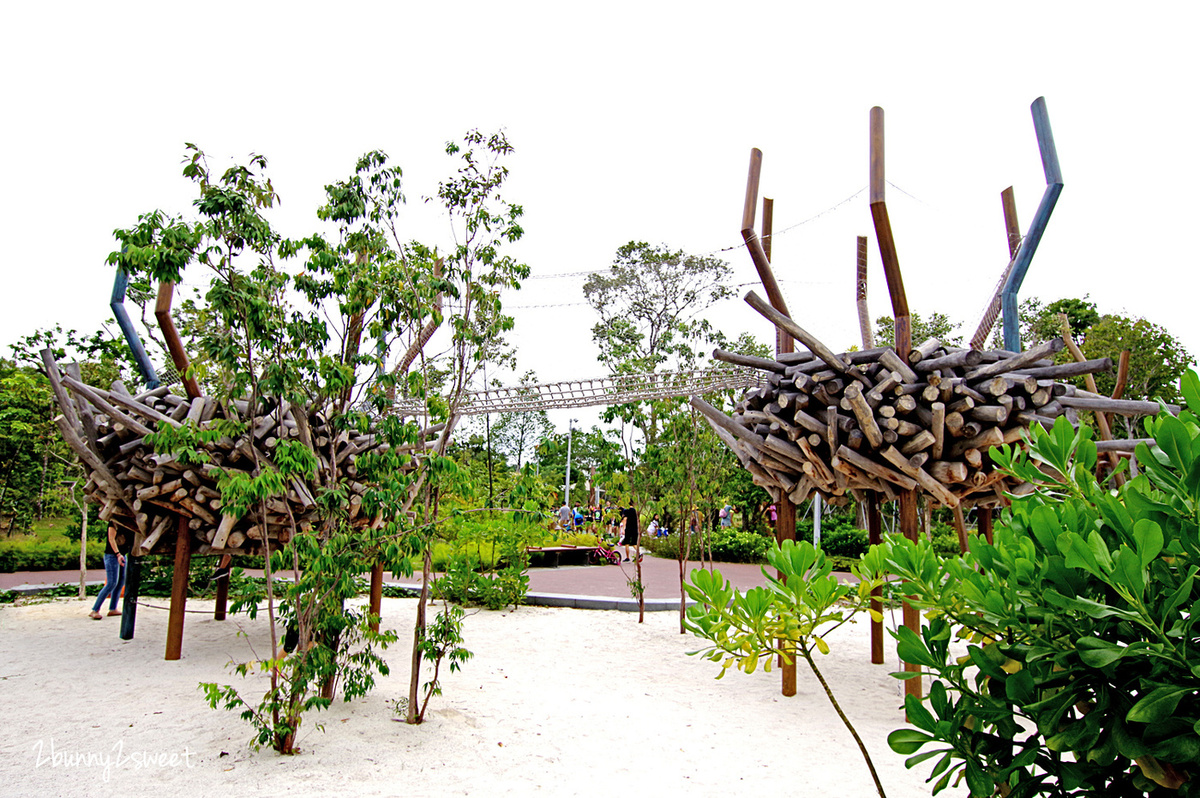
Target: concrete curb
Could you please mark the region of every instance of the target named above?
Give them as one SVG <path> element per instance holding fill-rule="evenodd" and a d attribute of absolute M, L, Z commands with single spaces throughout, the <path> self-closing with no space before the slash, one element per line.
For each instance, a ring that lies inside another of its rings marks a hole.
<path fill-rule="evenodd" d="M 37 595 L 68 584 L 76 588 L 78 587 L 78 582 L 73 583 L 55 583 L 23 584 L 8 588 L 6 592 L 11 592 L 23 595 Z M 85 587 L 102 586 L 105 584 L 105 580 L 88 580 L 84 582 Z"/>
<path fill-rule="evenodd" d="M 636 600 L 632 598 L 620 598 L 535 592 L 528 592 L 522 604 L 526 606 L 556 607 L 595 610 L 615 610 L 629 612 L 637 612 L 639 608 Z M 677 611 L 679 607 L 679 599 L 645 599 L 645 608 L 646 612 Z M 387 586 L 392 589 L 398 589 L 412 597 L 417 597 L 420 592 L 420 586 L 391 583 Z M 687 606 L 692 606 L 695 602 L 688 600 Z"/>

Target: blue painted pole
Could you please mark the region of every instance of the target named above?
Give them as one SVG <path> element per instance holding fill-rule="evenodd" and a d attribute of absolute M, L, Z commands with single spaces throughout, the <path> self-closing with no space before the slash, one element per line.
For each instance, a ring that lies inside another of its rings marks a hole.
<path fill-rule="evenodd" d="M 1063 180 L 1044 97 L 1038 97 L 1031 106 L 1035 129 L 1047 185 L 1041 200 L 1014 260 L 1014 264 L 1002 292 L 1001 299 L 1003 319 L 1004 347 L 1011 351 L 1021 351 L 1017 295 L 1063 187 Z"/>
<path fill-rule="evenodd" d="M 153 389 L 160 385 L 160 381 L 139 337 L 124 307 L 125 294 L 128 283 L 128 275 L 118 267 L 110 302 L 110 307 L 125 337 L 127 344 L 137 363 L 147 388 Z"/>

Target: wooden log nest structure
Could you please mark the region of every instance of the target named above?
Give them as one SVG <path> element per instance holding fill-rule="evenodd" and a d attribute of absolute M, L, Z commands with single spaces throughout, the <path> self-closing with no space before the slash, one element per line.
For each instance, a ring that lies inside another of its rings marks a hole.
<path fill-rule="evenodd" d="M 118 381 L 108 391 L 83 383 L 76 365 L 67 365 L 64 374 L 47 349 L 42 357 L 62 415 L 56 419 L 65 439 L 83 463 L 87 476 L 85 494 L 100 506 L 100 519 L 115 524 L 134 556 L 175 552 L 177 530 L 188 529 L 191 549 L 198 554 L 261 554 L 264 539 L 283 544 L 291 538 L 293 521 L 298 531 L 311 530 L 317 518 L 313 484 L 293 478 L 285 496 L 268 500 L 265 521 L 256 512 L 239 517 L 223 512 L 218 480 L 222 471 L 254 471 L 256 463 L 268 465 L 279 441 L 294 437 L 311 441 L 323 472 L 335 464 L 348 479 L 348 519 L 356 528 L 382 524 L 382 517 L 370 517 L 362 508 L 366 486 L 358 480 L 357 458 L 388 445 L 369 431 L 364 434 L 335 430 L 320 412 L 292 406 L 282 408 L 262 400 L 254 409 L 244 400 L 220 401 L 203 395 L 188 399 L 162 386 L 133 395 Z M 144 440 L 161 422 L 177 428 L 188 422 L 201 429 L 220 419 L 255 423 L 237 438 L 224 437 L 204 448 L 209 461 L 191 465 L 172 455 L 158 453 Z M 423 442 L 440 430 L 441 425 L 425 430 Z"/>
<path fill-rule="evenodd" d="M 712 354 L 718 360 L 767 371 L 768 385 L 746 392 L 730 417 L 695 396 L 691 401 L 750 473 L 777 501 L 784 497 L 797 504 L 817 493 L 835 505 L 851 494 L 862 501 L 870 490 L 889 500 L 903 491 L 917 490 L 945 507 L 971 506 L 994 507 L 1004 502 L 1005 493 L 1019 494 L 1032 488 L 997 471 L 987 453 L 991 447 L 1019 442 L 1030 424 L 1052 425 L 1063 414 L 1073 421 L 1077 409 L 1126 411 L 1121 402 L 1077 389 L 1060 378 L 1112 369 L 1110 358 L 1057 365 L 1050 360 L 1065 344 L 1057 338 L 1023 352 L 965 350 L 931 339 L 912 349 L 904 359 L 890 346 L 837 353 L 751 291 L 745 300 L 788 335 L 808 346 L 807 350 L 779 353 L 777 359 L 750 357 L 718 350 Z"/>

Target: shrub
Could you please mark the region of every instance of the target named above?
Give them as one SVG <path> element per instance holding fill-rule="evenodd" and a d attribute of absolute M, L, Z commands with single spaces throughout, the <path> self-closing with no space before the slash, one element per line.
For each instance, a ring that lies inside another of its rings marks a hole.
<path fill-rule="evenodd" d="M 711 539 L 712 557 L 714 561 L 738 563 L 765 563 L 767 552 L 774 542 L 771 537 L 739 529 L 726 528 L 713 531 Z"/>
<path fill-rule="evenodd" d="M 9 573 L 19 571 L 64 570 L 79 569 L 79 544 L 61 539 L 44 541 L 33 538 L 0 540 L 0 572 Z M 89 540 L 86 561 L 89 569 L 103 569 L 104 542 Z"/>
<path fill-rule="evenodd" d="M 1185 410 L 1178 419 L 1163 413 L 1146 425 L 1157 442 L 1136 447 L 1141 475 L 1114 489 L 1098 484 L 1092 473 L 1098 457 L 1088 429 L 1074 430 L 1061 418 L 1049 433 L 1034 425 L 1028 454 L 992 449 L 996 465 L 1036 486 L 1033 493 L 1017 498 L 996 528 L 994 545 L 977 539 L 965 557 L 940 558 L 929 541 L 888 540 L 881 549 L 915 605 L 930 611 L 919 635 L 903 627 L 897 633 L 899 655 L 934 676 L 927 705 L 910 695 L 905 702 L 913 726 L 893 732 L 888 741 L 895 752 L 910 755 L 908 767 L 936 756 L 934 793 L 963 775 L 972 795 L 1159 795 L 1158 786 L 1195 796 L 1200 764 L 1200 672 L 1195 663 L 1194 642 L 1200 634 L 1200 489 L 1200 418 Z M 1200 408 L 1200 380 L 1190 371 L 1182 386 L 1190 408 Z M 950 644 L 956 636 L 967 639 L 967 657 Z"/>
<path fill-rule="evenodd" d="M 529 585 L 526 563 L 523 558 L 518 558 L 495 573 L 485 574 L 477 572 L 467 557 L 456 557 L 448 564 L 443 575 L 432 582 L 431 590 L 433 596 L 455 604 L 466 605 L 478 605 L 495 610 L 518 605 L 523 601 Z"/>

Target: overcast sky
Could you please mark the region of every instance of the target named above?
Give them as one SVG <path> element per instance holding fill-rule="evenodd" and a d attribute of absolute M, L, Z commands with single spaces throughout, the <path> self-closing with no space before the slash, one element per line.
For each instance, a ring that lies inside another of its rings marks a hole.
<path fill-rule="evenodd" d="M 1012 184 L 1024 231 L 1046 186 L 1028 106 L 1045 95 L 1066 185 L 1020 295 L 1048 300 L 1088 294 L 1101 311 L 1148 317 L 1200 355 L 1193 234 L 1197 211 L 1197 3 L 1089 3 L 915 4 L 887 3 L 224 3 L 10 3 L 0 37 L 0 137 L 5 288 L 0 293 L 0 345 L 55 322 L 89 332 L 109 318 L 111 231 L 150 209 L 187 212 L 194 192 L 179 170 L 185 140 L 199 144 L 218 166 L 253 152 L 265 154 L 283 205 L 272 219 L 287 236 L 311 232 L 325 183 L 347 177 L 360 153 L 383 148 L 406 172 L 411 238 L 447 241 L 445 223 L 419 205 L 451 167 L 441 148 L 471 128 L 503 129 L 516 147 L 507 197 L 524 206 L 526 236 L 512 252 L 530 265 L 535 278 L 505 300 L 516 316 L 520 367 L 548 381 L 599 375 L 580 273 L 605 268 L 620 244 L 640 239 L 702 254 L 724 249 L 739 285 L 756 279 L 738 231 L 750 148 L 764 150 L 763 193 L 776 201 L 774 257 L 793 317 L 837 350 L 856 342 L 854 236 L 869 234 L 871 315 L 890 313 L 865 192 L 869 109 L 880 104 L 886 114 L 888 203 L 910 305 L 916 313 L 946 312 L 970 333 L 1008 258 L 999 193 Z M 769 341 L 767 324 L 737 298 L 712 314 L 732 337 L 746 329 Z M 568 412 L 551 415 L 565 429 Z"/>

